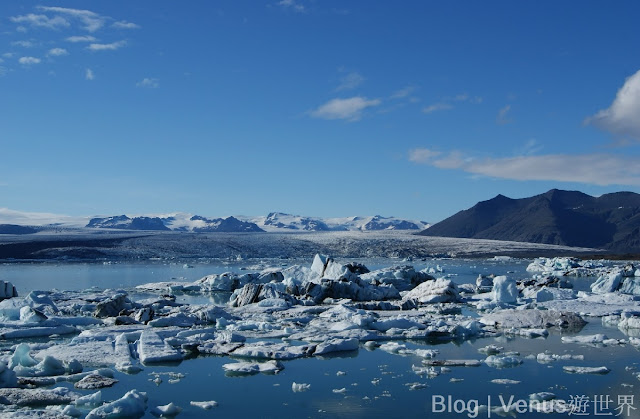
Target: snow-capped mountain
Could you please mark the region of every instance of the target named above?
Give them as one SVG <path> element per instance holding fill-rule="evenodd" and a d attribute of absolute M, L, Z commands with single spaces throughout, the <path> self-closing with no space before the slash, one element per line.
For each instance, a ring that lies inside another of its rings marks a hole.
<path fill-rule="evenodd" d="M 196 215 L 192 216 L 189 214 L 177 213 L 175 214 L 162 217 L 154 216 L 156 217 L 139 216 L 131 218 L 125 215 L 115 216 L 100 218 L 94 218 L 85 226 L 88 228 L 104 228 L 132 230 L 169 231 L 167 230 L 181 231 L 204 232 L 263 232 L 256 224 L 239 220 L 233 217 L 211 219 Z"/>
<path fill-rule="evenodd" d="M 211 218 L 180 212 L 162 214 L 128 215 L 85 217 L 74 217 L 45 213 L 29 213 L 0 208 L 0 224 L 37 227 L 48 229 L 53 228 L 73 228 L 110 229 L 136 231 L 174 231 L 197 232 L 281 232 L 364 231 L 399 230 L 422 230 L 429 227 L 428 223 L 420 221 L 406 220 L 393 217 L 371 216 L 360 216 L 336 218 L 309 217 L 278 212 L 272 212 L 265 216 L 232 216 L 221 218 Z"/>
<path fill-rule="evenodd" d="M 369 231 L 392 230 L 421 230 L 429 227 L 428 223 L 420 221 L 413 221 L 401 219 L 393 217 L 384 217 L 377 215 L 364 217 L 360 216 L 335 218 L 308 217 L 277 212 L 273 212 L 266 216 L 256 217 L 238 217 L 254 223 L 266 231 Z"/>

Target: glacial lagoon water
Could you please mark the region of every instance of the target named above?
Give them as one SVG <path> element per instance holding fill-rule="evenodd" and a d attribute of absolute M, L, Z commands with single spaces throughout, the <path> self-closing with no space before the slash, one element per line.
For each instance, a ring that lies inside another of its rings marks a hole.
<path fill-rule="evenodd" d="M 172 403 L 184 408 L 179 418 L 222 417 L 328 417 L 362 418 L 449 417 L 499 417 L 501 407 L 528 399 L 531 393 L 548 392 L 580 409 L 569 413 L 561 410 L 551 414 L 532 412 L 527 408 L 508 415 L 520 417 L 566 417 L 582 413 L 592 416 L 610 414 L 620 417 L 640 417 L 640 382 L 636 376 L 640 362 L 639 350 L 631 345 L 587 345 L 563 343 L 560 336 L 572 335 L 551 328 L 549 337 L 536 339 L 503 336 L 459 341 L 399 341 L 410 349 L 438 349 L 437 359 L 473 359 L 482 361 L 487 357 L 477 350 L 488 345 L 503 346 L 504 350 L 518 352 L 524 363 L 510 368 L 495 368 L 484 363 L 473 367 L 449 367 L 436 376 L 416 374 L 412 366 L 421 366 L 422 358 L 414 355 L 405 356 L 360 346 L 359 350 L 326 357 L 315 357 L 283 361 L 284 369 L 277 374 L 259 374 L 248 376 L 228 376 L 221 366 L 234 360 L 230 357 L 200 356 L 177 363 L 146 366 L 142 372 L 130 375 L 115 371 L 119 384 L 101 390 L 103 400 L 115 400 L 133 388 L 147 393 L 150 407 Z M 135 295 L 134 287 L 140 284 L 177 279 L 191 282 L 208 274 L 278 266 L 282 261 L 236 262 L 169 263 L 160 261 L 134 263 L 88 264 L 0 264 L 0 279 L 13 282 L 21 295 L 36 289 L 80 290 L 95 287 L 127 290 Z M 438 276 L 446 276 L 458 283 L 473 283 L 479 274 L 509 275 L 518 279 L 531 276 L 525 271 L 530 260 L 452 260 L 404 261 L 392 260 L 358 260 L 372 269 L 397 264 L 411 264 L 417 269 L 433 268 Z M 600 318 L 586 318 L 589 322 L 578 334 L 583 335 L 602 333 L 613 339 L 628 339 L 618 328 L 602 325 Z M 596 367 L 605 365 L 612 371 L 608 374 L 572 374 L 562 371 L 565 365 Z M 584 355 L 584 361 L 568 360 L 540 363 L 534 357 L 544 351 L 561 355 Z M 190 303 L 219 302 L 216 298 L 182 295 L 179 300 Z M 215 400 L 219 406 L 206 410 L 190 405 L 190 401 L 206 401 Z M 595 278 L 574 278 L 575 289 L 586 289 Z M 293 392 L 293 382 L 311 385 L 306 391 Z M 478 405 L 490 405 L 494 410 L 474 410 Z M 493 383 L 497 379 L 515 380 L 512 384 Z M 14 342 L 3 342 L 0 346 L 6 352 Z M 39 339 L 22 339 L 33 344 Z M 145 417 L 154 417 L 148 408 Z M 311 261 L 296 261 L 308 265 Z M 91 391 L 75 390 L 85 394 Z M 286 261 L 287 266 L 296 262 Z"/>

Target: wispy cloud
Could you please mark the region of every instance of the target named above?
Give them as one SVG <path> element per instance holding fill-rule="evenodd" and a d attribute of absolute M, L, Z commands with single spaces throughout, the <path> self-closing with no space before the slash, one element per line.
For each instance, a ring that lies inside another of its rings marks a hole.
<path fill-rule="evenodd" d="M 496 178 L 524 181 L 543 181 L 572 182 L 604 186 L 611 185 L 627 185 L 640 186 L 640 165 L 636 164 L 635 158 L 626 156 L 600 153 L 575 155 L 571 154 L 525 155 L 502 158 L 480 158 L 472 156 L 466 156 L 459 152 L 455 151 L 445 153 L 425 148 L 418 148 L 410 150 L 408 158 L 411 162 L 428 165 L 441 169 L 450 169 L 461 170 L 468 173 Z"/>
<path fill-rule="evenodd" d="M 60 15 L 64 15 L 70 18 L 77 19 L 83 27 L 83 28 L 89 32 L 94 32 L 103 27 L 107 19 L 108 18 L 88 10 L 76 9 L 60 7 L 38 6 L 37 8 L 42 11 L 56 13 Z"/>
<path fill-rule="evenodd" d="M 69 21 L 64 18 L 60 16 L 49 17 L 43 14 L 36 14 L 30 13 L 30 14 L 18 16 L 10 17 L 10 21 L 23 25 L 27 25 L 33 27 L 53 29 L 58 29 L 63 28 L 71 26 L 70 25 Z M 21 32 L 23 32 L 26 28 L 23 26 Z"/>
<path fill-rule="evenodd" d="M 445 97 L 440 101 L 431 105 L 427 106 L 422 109 L 423 113 L 427 113 L 428 114 L 433 112 L 446 110 L 450 110 L 455 108 L 454 103 L 464 103 L 479 104 L 483 102 L 483 98 L 478 96 L 471 96 L 466 93 L 462 93 L 452 97 Z"/>
<path fill-rule="evenodd" d="M 87 68 L 85 71 L 85 79 L 91 81 L 95 79 L 95 77 L 94 73 L 91 69 Z"/>
<path fill-rule="evenodd" d="M 436 103 L 423 108 L 422 112 L 427 114 L 432 113 L 438 111 L 446 110 L 450 110 L 453 109 L 453 105 L 452 105 L 448 103 L 440 102 L 441 103 Z"/>
<path fill-rule="evenodd" d="M 90 44 L 87 48 L 88 49 L 92 51 L 97 51 L 116 50 L 126 45 L 126 41 L 122 40 L 124 41 L 119 41 L 107 44 L 95 43 Z"/>
<path fill-rule="evenodd" d="M 341 119 L 351 121 L 356 121 L 360 119 L 364 110 L 370 107 L 374 107 L 381 104 L 381 99 L 369 99 L 359 96 L 348 98 L 339 98 L 333 99 L 322 105 L 310 112 L 310 115 L 317 118 L 333 120 L 336 119 Z"/>
<path fill-rule="evenodd" d="M 66 38 L 66 40 L 73 43 L 86 42 L 94 42 L 98 40 L 94 37 L 89 35 L 84 35 L 86 36 L 71 36 Z"/>
<path fill-rule="evenodd" d="M 10 44 L 13 46 L 17 46 L 25 48 L 32 48 L 36 46 L 36 44 L 32 41 L 26 40 L 22 40 L 20 41 L 15 41 Z"/>
<path fill-rule="evenodd" d="M 399 99 L 407 97 L 417 90 L 416 86 L 411 85 L 396 91 L 389 97 L 392 99 Z"/>
<path fill-rule="evenodd" d="M 50 49 L 47 54 L 49 56 L 64 56 L 69 54 L 67 50 L 63 48 L 52 48 L 54 49 Z"/>
<path fill-rule="evenodd" d="M 145 88 L 158 88 L 159 86 L 159 79 L 155 78 L 144 78 L 144 79 L 137 83 L 136 82 L 136 87 Z"/>
<path fill-rule="evenodd" d="M 618 91 L 612 104 L 607 108 L 586 119 L 585 123 L 594 125 L 602 129 L 609 131 L 615 135 L 624 137 L 627 136 L 640 141 L 640 70 L 626 79 L 624 84 Z"/>
<path fill-rule="evenodd" d="M 282 0 L 276 3 L 276 4 L 281 7 L 287 9 L 292 10 L 299 13 L 302 13 L 306 11 L 305 6 L 297 2 L 294 0 Z"/>
<path fill-rule="evenodd" d="M 354 89 L 363 83 L 365 79 L 362 75 L 357 72 L 351 72 L 340 78 L 340 83 L 336 90 L 337 91 L 349 90 Z"/>
<path fill-rule="evenodd" d="M 513 120 L 508 117 L 508 115 L 511 109 L 511 105 L 509 104 L 499 110 L 497 115 L 496 118 L 496 123 L 500 125 L 504 125 L 513 122 Z"/>
<path fill-rule="evenodd" d="M 112 27 L 119 29 L 136 29 L 140 28 L 140 26 L 134 23 L 125 21 L 124 20 L 122 21 L 118 21 L 112 24 Z"/>
<path fill-rule="evenodd" d="M 18 62 L 23 65 L 27 66 L 37 64 L 41 63 L 41 59 L 39 58 L 29 56 L 25 56 L 19 58 Z"/>

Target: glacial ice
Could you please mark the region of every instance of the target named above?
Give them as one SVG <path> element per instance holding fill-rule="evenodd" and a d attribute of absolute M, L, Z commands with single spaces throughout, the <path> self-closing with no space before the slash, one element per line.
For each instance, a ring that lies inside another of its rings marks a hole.
<path fill-rule="evenodd" d="M 224 364 L 222 367 L 228 373 L 239 375 L 243 375 L 244 374 L 249 375 L 261 372 L 262 373 L 270 373 L 274 374 L 284 369 L 284 365 L 281 362 L 274 360 L 263 362 L 262 363 L 254 362 L 240 362 Z"/>
<path fill-rule="evenodd" d="M 178 415 L 178 414 L 182 412 L 182 408 L 178 406 L 171 402 L 169 404 L 157 406 L 150 411 L 154 416 L 163 417 L 174 417 Z"/>
<path fill-rule="evenodd" d="M 311 384 L 305 383 L 299 383 L 293 382 L 292 385 L 292 391 L 295 392 L 303 392 L 308 390 L 311 388 Z"/>
<path fill-rule="evenodd" d="M 190 401 L 190 405 L 198 407 L 205 410 L 208 410 L 214 407 L 218 407 L 218 403 L 215 401 Z"/>
<path fill-rule="evenodd" d="M 518 291 L 515 280 L 511 278 L 504 276 L 498 276 L 493 279 L 492 298 L 494 302 L 505 303 L 516 303 L 518 296 Z"/>
<path fill-rule="evenodd" d="M 138 343 L 138 352 L 140 360 L 143 364 L 163 362 L 180 361 L 184 358 L 181 353 L 166 343 L 156 332 L 149 330 L 144 330 L 141 334 Z"/>
<path fill-rule="evenodd" d="M 597 367 L 592 367 L 570 366 L 563 366 L 563 369 L 565 372 L 579 374 L 606 374 L 610 372 L 610 369 L 605 366 Z"/>
<path fill-rule="evenodd" d="M 98 407 L 90 411 L 86 418 L 87 419 L 98 419 L 107 418 L 111 419 L 128 418 L 137 418 L 143 416 L 147 408 L 147 402 L 148 398 L 146 393 L 138 391 L 135 389 L 129 391 L 121 398 Z"/>

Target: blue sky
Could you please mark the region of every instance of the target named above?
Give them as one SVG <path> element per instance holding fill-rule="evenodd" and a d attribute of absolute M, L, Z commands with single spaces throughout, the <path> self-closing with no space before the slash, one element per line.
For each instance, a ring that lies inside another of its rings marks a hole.
<path fill-rule="evenodd" d="M 500 193 L 518 199 L 555 188 L 578 190 L 594 195 L 623 190 L 640 192 L 640 24 L 640 3 L 632 1 L 606 2 L 355 1 L 124 1 L 104 1 L 2 1 L 0 9 L 0 206 L 18 210 L 83 215 L 182 211 L 211 216 L 265 214 L 273 210 L 314 216 L 387 215 L 435 222 Z"/>

